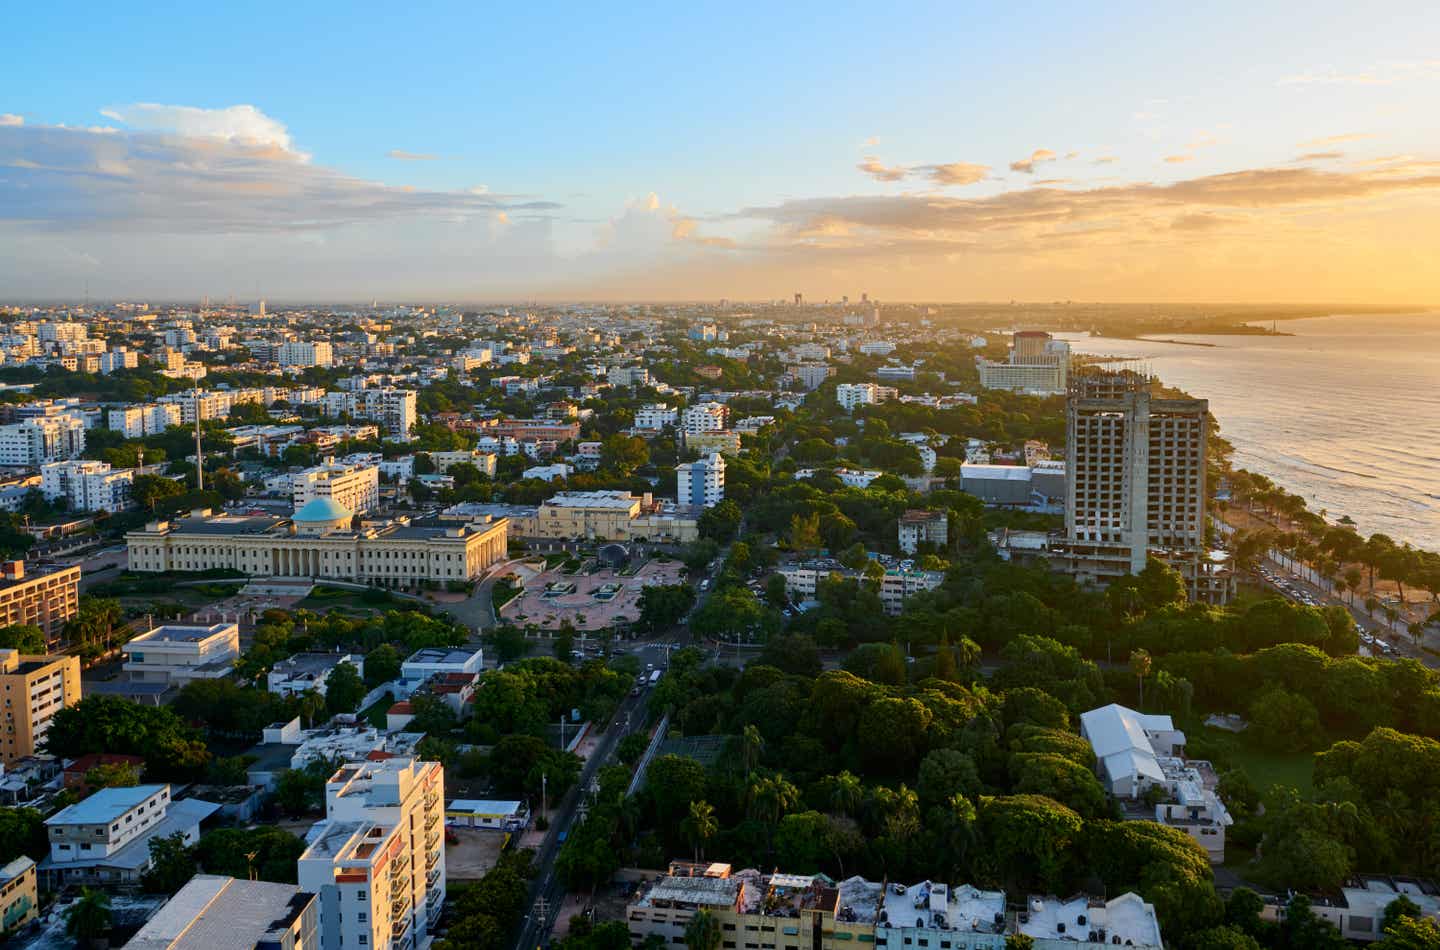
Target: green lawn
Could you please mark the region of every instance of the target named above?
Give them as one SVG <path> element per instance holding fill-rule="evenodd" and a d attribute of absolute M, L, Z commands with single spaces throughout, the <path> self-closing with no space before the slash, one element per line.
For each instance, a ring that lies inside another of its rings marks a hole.
<path fill-rule="evenodd" d="M 1247 774 L 1256 788 L 1263 794 L 1270 786 L 1278 784 L 1294 787 L 1307 796 L 1312 789 L 1314 755 L 1310 753 L 1286 754 L 1275 754 L 1256 748 L 1244 740 L 1243 733 L 1230 753 L 1231 762 Z"/>
<path fill-rule="evenodd" d="M 376 728 L 383 730 L 387 727 L 387 720 L 386 716 L 388 709 L 395 703 L 394 698 L 387 695 L 382 697 L 374 704 L 361 712 L 360 716 Z"/>

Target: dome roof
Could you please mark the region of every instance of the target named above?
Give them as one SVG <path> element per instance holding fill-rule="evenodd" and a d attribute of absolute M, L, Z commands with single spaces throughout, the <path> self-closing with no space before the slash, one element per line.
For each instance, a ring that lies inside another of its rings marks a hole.
<path fill-rule="evenodd" d="M 297 522 L 331 522 L 350 519 L 354 514 L 349 509 L 330 498 L 320 497 L 311 500 L 294 513 L 293 520 Z"/>

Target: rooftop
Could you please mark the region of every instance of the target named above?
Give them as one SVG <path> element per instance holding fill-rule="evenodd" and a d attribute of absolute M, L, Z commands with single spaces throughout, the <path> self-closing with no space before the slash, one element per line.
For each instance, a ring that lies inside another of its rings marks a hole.
<path fill-rule="evenodd" d="M 1163 945 L 1153 905 L 1146 904 L 1136 893 L 1126 893 L 1107 902 L 1101 899 L 1080 895 L 1062 900 L 1054 897 L 1032 897 L 1019 920 L 1018 931 L 1037 939 L 1084 940 L 1146 948 L 1158 948 Z"/>
<path fill-rule="evenodd" d="M 83 800 L 68 806 L 46 820 L 45 825 L 104 824 L 113 821 L 168 787 L 163 784 L 149 784 L 130 787 L 112 787 L 101 789 Z"/>
<path fill-rule="evenodd" d="M 184 625 L 162 625 L 134 638 L 127 646 L 143 642 L 148 643 L 200 643 L 215 637 L 234 632 L 238 635 L 238 626 L 233 623 L 219 623 L 208 626 Z"/>
<path fill-rule="evenodd" d="M 228 877 L 202 874 L 194 877 L 157 912 L 125 946 L 137 950 L 246 950 L 266 942 L 277 942 L 315 898 L 292 885 L 257 881 L 243 881 Z"/>
<path fill-rule="evenodd" d="M 293 520 L 297 522 L 327 522 L 351 519 L 354 515 L 348 508 L 329 497 L 318 497 L 309 501 L 294 513 Z"/>

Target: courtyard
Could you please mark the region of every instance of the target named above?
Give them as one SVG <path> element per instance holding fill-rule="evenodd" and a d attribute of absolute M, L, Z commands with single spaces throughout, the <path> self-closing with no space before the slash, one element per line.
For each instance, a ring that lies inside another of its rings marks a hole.
<path fill-rule="evenodd" d="M 648 559 L 634 568 L 615 569 L 589 557 L 574 573 L 566 573 L 561 565 L 536 571 L 531 565 L 518 565 L 514 573 L 525 590 L 501 609 L 502 620 L 522 628 L 545 632 L 557 631 L 567 620 L 576 631 L 596 631 L 637 621 L 640 615 L 639 598 L 645 586 L 681 584 L 684 567 L 679 560 Z"/>

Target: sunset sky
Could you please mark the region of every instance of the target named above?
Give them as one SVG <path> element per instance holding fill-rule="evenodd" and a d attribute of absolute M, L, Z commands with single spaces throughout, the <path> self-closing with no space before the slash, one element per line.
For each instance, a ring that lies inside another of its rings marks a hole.
<path fill-rule="evenodd" d="M 618 5 L 288 4 L 237 7 L 28 4 L 10 11 L 0 107 L 0 298 L 93 296 L 431 300 L 779 298 L 798 291 L 815 300 L 864 293 L 886 300 L 1137 300 L 1422 303 L 1440 301 L 1440 21 L 1434 3 L 1130 5 L 795 4 Z"/>

